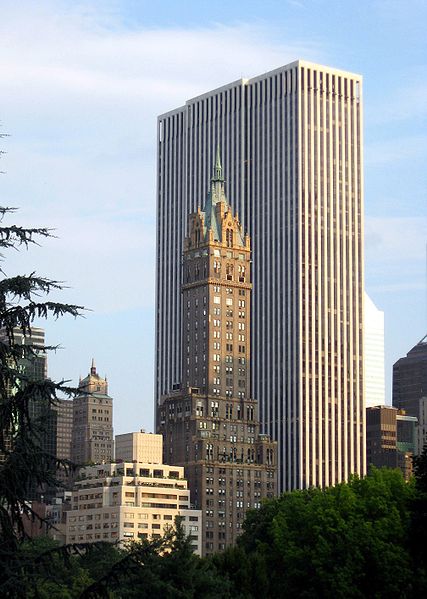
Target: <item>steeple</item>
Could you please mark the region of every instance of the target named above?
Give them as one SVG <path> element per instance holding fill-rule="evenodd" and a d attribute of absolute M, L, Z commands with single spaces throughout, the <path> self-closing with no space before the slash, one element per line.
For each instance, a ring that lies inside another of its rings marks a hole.
<path fill-rule="evenodd" d="M 205 243 L 212 238 L 212 241 L 222 242 L 223 236 L 223 229 L 225 226 L 230 227 L 232 220 L 236 226 L 234 232 L 236 243 L 242 247 L 246 245 L 245 237 L 237 219 L 233 217 L 232 211 L 225 194 L 219 144 L 217 149 L 213 175 L 211 179 L 211 185 L 204 205 L 202 209 L 190 215 L 188 228 L 189 234 L 186 239 L 189 247 L 199 247 L 200 243 Z"/>
<path fill-rule="evenodd" d="M 92 375 L 96 375 L 96 368 L 94 358 L 92 358 L 90 373 Z"/>
<path fill-rule="evenodd" d="M 224 182 L 224 180 L 222 176 L 222 168 L 220 156 L 220 147 L 218 143 L 217 147 L 216 156 L 215 169 L 215 173 L 211 180 L 213 182 Z"/>

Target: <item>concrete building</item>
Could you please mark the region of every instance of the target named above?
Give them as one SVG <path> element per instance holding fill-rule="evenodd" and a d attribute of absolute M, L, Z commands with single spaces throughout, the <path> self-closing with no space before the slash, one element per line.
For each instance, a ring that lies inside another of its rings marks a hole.
<path fill-rule="evenodd" d="M 372 407 L 381 405 L 385 405 L 385 374 L 384 351 L 384 312 L 378 309 L 365 291 L 364 332 L 364 363 L 365 385 L 365 403 L 366 407 Z"/>
<path fill-rule="evenodd" d="M 115 457 L 116 461 L 131 461 L 135 460 L 142 463 L 160 464 L 163 460 L 163 439 L 161 434 L 146 433 L 142 430 L 139 432 L 128 433 L 115 436 Z"/>
<path fill-rule="evenodd" d="M 407 415 L 415 417 L 421 421 L 420 406 L 421 398 L 427 395 L 427 336 L 426 336 L 410 350 L 405 357 L 400 358 L 393 366 L 393 394 L 392 401 L 394 406 L 405 411 Z"/>
<path fill-rule="evenodd" d="M 111 462 L 113 458 L 113 400 L 108 394 L 108 387 L 107 380 L 100 377 L 97 373 L 93 360 L 89 375 L 79 382 L 79 388 L 80 394 L 74 398 L 73 403 L 72 457 L 74 463 L 80 465 L 95 463 Z"/>
<path fill-rule="evenodd" d="M 72 509 L 66 513 L 66 543 L 79 543 L 133 541 L 144 539 L 152 540 L 161 537 L 174 523 L 176 517 L 180 516 L 185 532 L 190 538 L 194 551 L 201 554 L 201 512 L 191 508 L 189 491 L 182 467 L 169 466 L 161 464 L 146 464 L 133 461 L 114 464 L 106 464 L 86 467 L 80 473 L 80 479 L 75 483 L 72 495 Z"/>
<path fill-rule="evenodd" d="M 280 490 L 338 483 L 353 473 L 365 473 L 365 437 L 363 387 L 363 197 L 362 78 L 358 75 L 302 61 L 298 61 L 251 79 L 242 79 L 192 99 L 158 118 L 156 336 L 156 401 L 159 406 L 161 398 L 186 382 L 181 375 L 185 335 L 186 301 L 181 293 L 181 254 L 186 231 L 187 214 L 196 211 L 208 187 L 216 149 L 219 144 L 228 181 L 228 197 L 233 208 L 252 240 L 252 279 L 254 287 L 251 342 L 252 348 L 251 391 L 259 401 L 262 430 L 279 442 Z"/>
<path fill-rule="evenodd" d="M 240 532 L 247 509 L 259 507 L 262 498 L 277 494 L 276 469 L 277 446 L 268 436 L 259 434 L 258 407 L 250 392 L 250 357 L 251 271 L 250 238 L 244 235 L 239 219 L 232 212 L 225 196 L 219 154 L 205 207 L 189 216 L 188 235 L 184 240 L 182 297 L 183 310 L 182 388 L 162 398 L 158 410 L 158 431 L 164 437 L 164 458 L 166 462 L 184 466 L 195 506 L 202 510 L 204 519 L 203 534 L 203 553 L 207 555 L 233 544 Z"/>

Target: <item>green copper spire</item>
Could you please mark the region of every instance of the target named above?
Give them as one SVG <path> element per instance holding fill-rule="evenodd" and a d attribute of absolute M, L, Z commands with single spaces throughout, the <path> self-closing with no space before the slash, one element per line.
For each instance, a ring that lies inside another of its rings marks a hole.
<path fill-rule="evenodd" d="M 220 155 L 220 147 L 218 143 L 217 148 L 216 156 L 215 169 L 215 174 L 213 178 L 212 176 L 212 181 L 214 182 L 219 181 L 223 181 L 222 173 L 222 169 Z"/>

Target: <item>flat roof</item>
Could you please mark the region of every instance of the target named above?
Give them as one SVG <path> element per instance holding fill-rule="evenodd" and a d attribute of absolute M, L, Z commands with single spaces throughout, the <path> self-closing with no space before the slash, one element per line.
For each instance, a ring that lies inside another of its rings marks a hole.
<path fill-rule="evenodd" d="M 290 63 L 250 78 L 241 78 L 219 87 L 186 100 L 185 105 L 166 112 L 158 116 L 159 119 L 182 112 L 185 108 L 188 105 L 222 91 L 238 86 L 247 85 L 274 75 L 284 71 L 287 71 L 297 66 L 316 69 L 324 71 L 328 73 L 343 76 L 362 81 L 362 75 L 348 71 L 300 59 L 298 59 Z"/>

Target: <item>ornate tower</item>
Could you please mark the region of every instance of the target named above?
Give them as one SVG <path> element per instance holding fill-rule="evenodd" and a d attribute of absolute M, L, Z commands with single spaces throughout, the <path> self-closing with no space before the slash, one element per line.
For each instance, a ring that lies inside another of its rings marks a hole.
<path fill-rule="evenodd" d="M 246 509 L 259 507 L 261 498 L 276 494 L 276 444 L 270 441 L 268 435 L 259 435 L 258 404 L 250 395 L 250 295 L 252 286 L 250 279 L 250 238 L 244 234 L 237 215 L 233 215 L 224 193 L 224 183 L 218 151 L 214 173 L 205 207 L 190 215 L 188 222 L 188 235 L 184 240 L 182 299 L 183 307 L 182 388 L 175 393 L 162 398 L 157 417 L 158 429 L 164 436 L 164 459 L 166 463 L 184 465 L 192 496 L 197 508 L 203 510 L 203 554 L 223 549 L 234 542 L 239 533 Z"/>
<path fill-rule="evenodd" d="M 94 360 L 92 361 L 90 372 L 84 379 L 79 381 L 79 388 L 80 394 L 73 399 L 73 424 L 71 453 L 72 459 L 76 464 L 83 465 L 90 463 L 112 462 L 113 454 L 112 398 L 108 394 L 108 387 L 107 378 L 103 379 L 96 371 Z"/>

